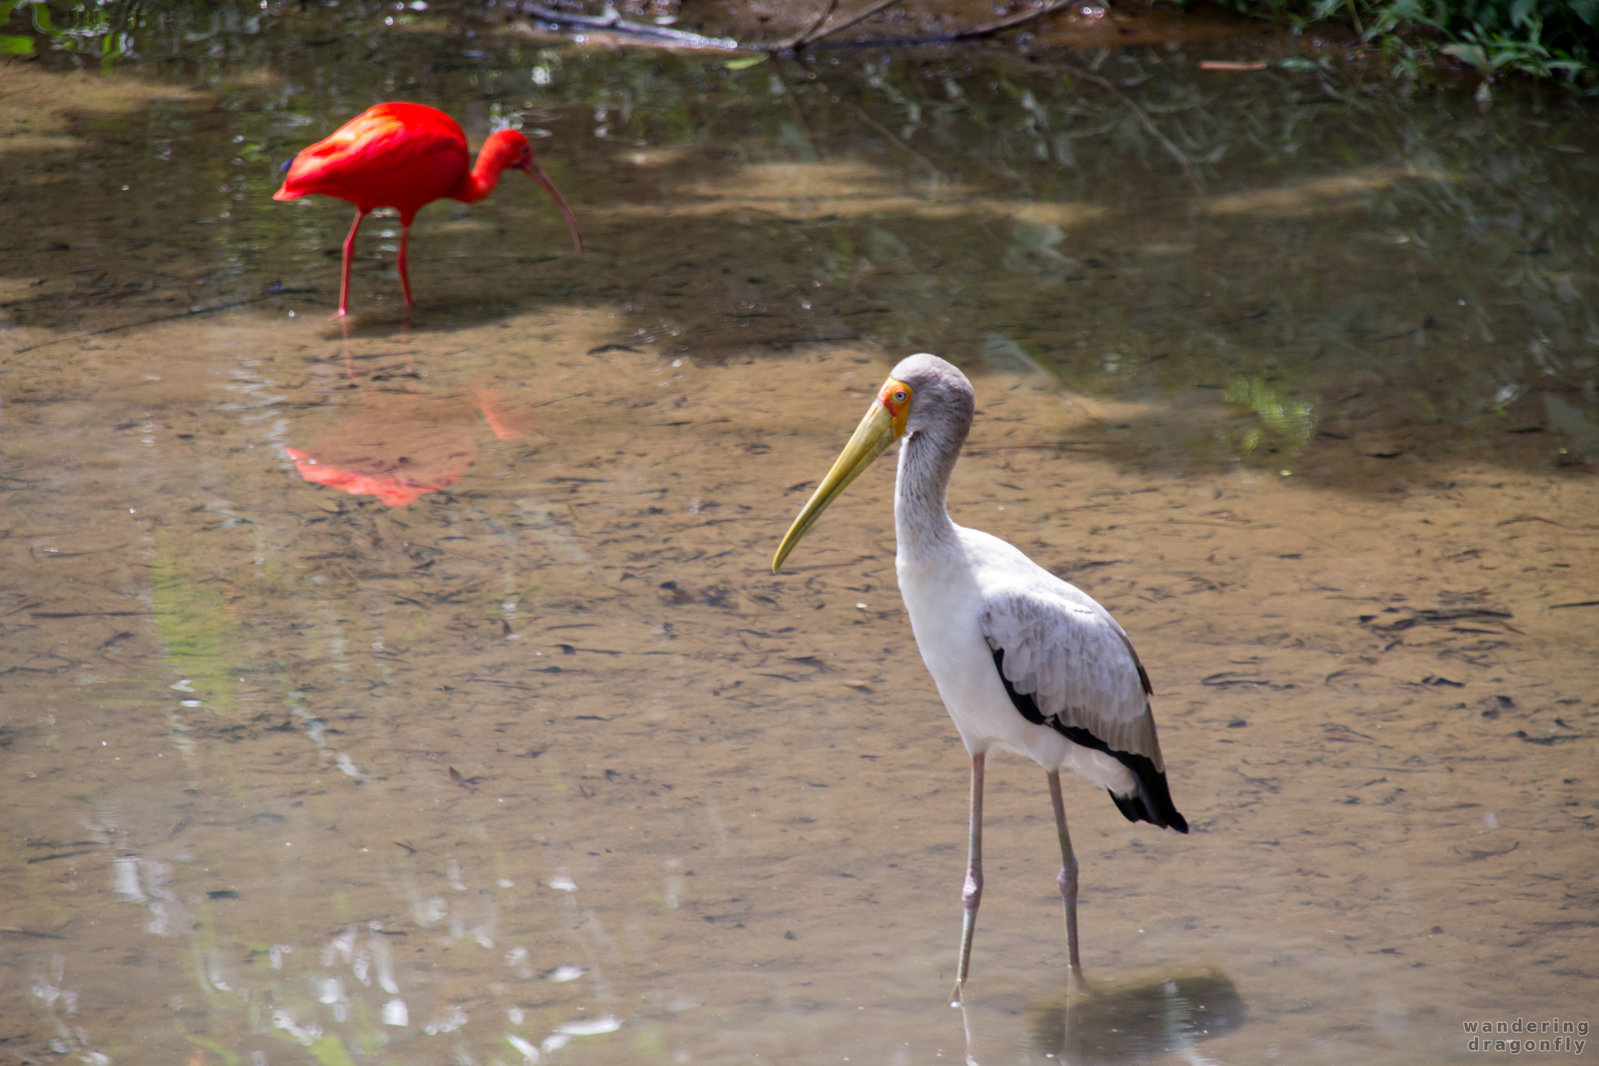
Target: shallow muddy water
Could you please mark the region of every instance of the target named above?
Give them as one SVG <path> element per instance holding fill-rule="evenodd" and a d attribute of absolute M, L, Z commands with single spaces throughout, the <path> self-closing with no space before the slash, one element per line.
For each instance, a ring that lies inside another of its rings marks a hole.
<path fill-rule="evenodd" d="M 857 54 L 726 70 L 724 58 L 605 49 L 420 20 L 398 26 L 289 7 L 205 39 L 151 40 L 139 60 L 92 73 L 59 56 L 0 66 L 0 336 L 4 505 L 0 543 L 0 1059 L 123 1063 L 1382 1062 L 1580 1061 L 1596 1011 L 1599 527 L 1594 119 L 1561 103 L 1400 94 L 1317 71 L 1214 72 L 1168 49 L 1029 59 L 995 53 Z M 1046 779 L 1019 758 L 990 760 L 985 896 L 964 1010 L 950 1009 L 965 841 L 967 761 L 918 657 L 894 585 L 888 463 L 863 476 L 773 577 L 770 553 L 890 365 L 912 350 L 938 351 L 973 376 L 979 417 L 950 494 L 956 520 L 1001 534 L 1108 605 L 1140 648 L 1186 837 L 1127 823 L 1091 785 L 1069 780 L 1088 986 L 1068 995 Z M 392 218 L 367 223 L 347 324 L 333 322 L 345 204 L 271 201 L 281 161 L 372 101 L 401 95 L 446 107 L 478 142 L 497 120 L 520 119 L 585 230 L 580 258 L 543 195 L 514 173 L 487 203 L 424 209 L 410 246 L 416 313 L 401 313 Z"/>

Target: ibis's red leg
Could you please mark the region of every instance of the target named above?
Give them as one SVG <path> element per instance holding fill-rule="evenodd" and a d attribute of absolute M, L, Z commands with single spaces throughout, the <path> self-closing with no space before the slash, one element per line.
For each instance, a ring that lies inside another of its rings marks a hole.
<path fill-rule="evenodd" d="M 398 267 L 406 306 L 409 310 L 413 305 L 413 299 L 408 274 L 408 245 L 410 225 L 410 220 L 403 220 L 402 225 L 402 231 L 398 257 Z"/>
<path fill-rule="evenodd" d="M 971 785 L 969 841 L 969 856 L 962 897 L 964 908 L 956 985 L 950 1001 L 958 1005 L 968 972 L 975 922 L 981 899 L 983 880 L 981 866 L 981 841 L 983 788 L 985 752 L 977 752 L 971 758 Z"/>
<path fill-rule="evenodd" d="M 1064 905 L 1068 948 L 1068 963 L 1071 974 L 1081 977 L 1077 915 L 1078 865 L 1070 840 L 1065 813 L 1059 773 L 1059 769 L 1049 771 L 1048 776 L 1055 822 L 1062 856 L 1062 867 L 1057 879 Z"/>
<path fill-rule="evenodd" d="M 357 235 L 367 211 L 358 208 L 357 214 L 344 243 L 339 308 L 335 317 L 345 316 L 348 312 L 348 297 L 353 257 Z"/>

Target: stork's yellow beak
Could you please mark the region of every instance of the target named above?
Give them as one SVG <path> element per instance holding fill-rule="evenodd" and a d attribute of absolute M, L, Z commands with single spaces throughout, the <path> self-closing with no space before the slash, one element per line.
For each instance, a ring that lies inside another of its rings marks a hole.
<path fill-rule="evenodd" d="M 789 554 L 831 502 L 845 490 L 876 458 L 904 433 L 906 415 L 911 392 L 908 386 L 891 378 L 886 381 L 837 459 L 794 521 L 778 547 L 772 563 L 773 573 L 777 572 Z"/>

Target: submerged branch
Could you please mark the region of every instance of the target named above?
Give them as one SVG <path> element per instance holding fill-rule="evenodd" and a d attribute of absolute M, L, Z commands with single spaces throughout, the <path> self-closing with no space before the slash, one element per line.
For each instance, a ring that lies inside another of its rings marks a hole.
<path fill-rule="evenodd" d="M 789 52 L 801 47 L 802 43 L 816 39 L 812 35 L 830 18 L 837 7 L 838 0 L 830 0 L 816 19 L 805 29 L 785 43 L 774 46 L 772 50 L 776 52 Z"/>
<path fill-rule="evenodd" d="M 714 38 L 687 31 L 675 30 L 668 27 L 625 20 L 612 8 L 607 7 L 605 14 L 596 17 L 562 12 L 537 4 L 524 3 L 520 9 L 522 13 L 544 22 L 563 27 L 570 26 L 648 38 L 677 47 L 731 51 L 739 50 L 744 46 L 730 38 Z"/>
<path fill-rule="evenodd" d="M 608 5 L 603 15 L 595 16 L 564 12 L 535 3 L 522 3 L 519 7 L 521 14 L 561 29 L 593 30 L 640 38 L 663 46 L 724 51 L 749 51 L 769 55 L 793 54 L 818 45 L 897 4 L 903 0 L 876 0 L 832 25 L 827 24 L 838 10 L 838 0 L 829 0 L 807 27 L 785 41 L 766 45 L 748 45 L 732 38 L 711 36 L 625 19 Z M 828 47 L 906 47 L 958 43 L 993 36 L 1068 8 L 1075 0 L 1048 0 L 1034 8 L 981 26 L 921 37 L 879 39 L 845 43 L 835 42 Z"/>
<path fill-rule="evenodd" d="M 839 0 L 828 0 L 820 15 L 803 30 L 786 41 L 765 46 L 747 46 L 731 38 L 714 38 L 691 32 L 625 20 L 609 5 L 601 17 L 564 13 L 536 3 L 522 3 L 521 13 L 559 27 L 575 27 L 636 36 L 669 46 L 726 51 L 750 51 L 770 55 L 791 54 L 815 46 L 897 4 L 903 0 L 875 0 L 834 24 L 826 25 L 837 10 Z M 848 47 L 897 47 L 936 44 L 952 44 L 995 35 L 1066 9 L 1074 0 L 1046 0 L 1038 6 L 985 25 L 923 38 L 849 42 Z M 1204 194 L 1204 185 L 1186 154 L 1164 133 L 1150 115 L 1108 79 L 1094 71 L 1067 64 L 1064 69 L 1075 76 L 1094 83 L 1117 97 L 1161 147 L 1178 163 L 1194 192 Z M 832 46 L 847 46 L 837 41 Z"/>
<path fill-rule="evenodd" d="M 982 38 L 1003 32 L 1030 21 L 1046 16 L 1069 6 L 1075 0 L 1055 0 L 1040 7 L 997 21 L 988 25 L 968 30 L 958 31 L 950 36 L 950 42 Z"/>
<path fill-rule="evenodd" d="M 1067 8 L 1075 0 L 1050 0 L 1042 5 L 986 25 L 918 38 L 894 38 L 852 42 L 848 47 L 903 47 L 957 43 L 992 36 Z M 816 32 L 836 10 L 837 0 L 831 0 L 824 12 L 803 32 L 786 42 L 762 49 L 773 54 L 796 52 L 812 46 L 857 24 L 900 1 L 896 0 L 881 0 L 820 33 Z"/>
<path fill-rule="evenodd" d="M 821 32 L 816 32 L 817 26 L 826 21 L 826 16 L 798 38 L 787 45 L 775 50 L 782 51 L 797 51 L 845 30 L 902 1 L 900 0 L 879 0 Z M 831 3 L 826 15 L 830 16 L 837 3 Z"/>
<path fill-rule="evenodd" d="M 1092 82 L 1112 93 L 1133 113 L 1144 127 L 1181 166 L 1194 192 L 1201 195 L 1205 192 L 1204 185 L 1184 152 L 1161 131 L 1158 125 L 1148 114 L 1108 79 L 1096 72 L 1065 63 L 1064 68 L 1068 73 Z"/>

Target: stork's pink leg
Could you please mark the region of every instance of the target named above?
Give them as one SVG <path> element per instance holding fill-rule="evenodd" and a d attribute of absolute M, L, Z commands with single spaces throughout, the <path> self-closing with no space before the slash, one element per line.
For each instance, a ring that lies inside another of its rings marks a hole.
<path fill-rule="evenodd" d="M 1048 776 L 1055 822 L 1062 856 L 1062 867 L 1057 879 L 1064 905 L 1068 948 L 1068 966 L 1073 977 L 1081 977 L 1077 915 L 1078 865 L 1070 840 L 1064 808 L 1059 769 L 1049 771 Z"/>
<path fill-rule="evenodd" d="M 951 999 L 952 1005 L 960 1003 L 962 989 L 968 974 L 975 923 L 981 898 L 983 882 L 981 860 L 982 805 L 985 753 L 979 752 L 971 758 L 971 781 L 968 865 L 963 890 L 963 918 L 956 984 Z"/>

